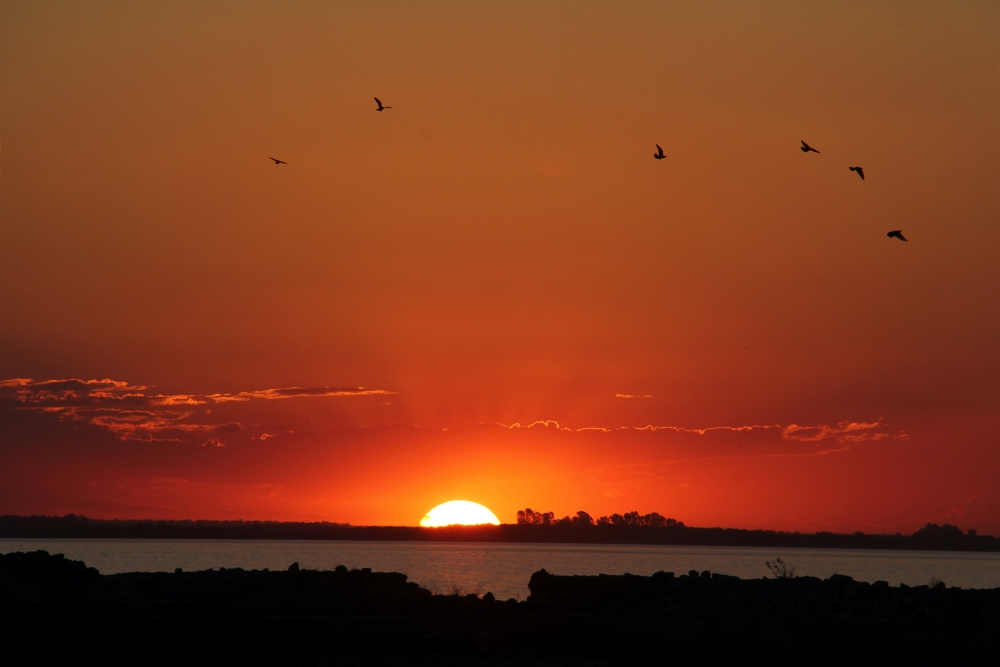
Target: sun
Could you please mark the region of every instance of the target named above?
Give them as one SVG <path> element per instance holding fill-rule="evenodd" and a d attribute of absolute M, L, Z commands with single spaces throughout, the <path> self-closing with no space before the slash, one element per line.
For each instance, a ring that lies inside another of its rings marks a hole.
<path fill-rule="evenodd" d="M 479 525 L 486 524 L 499 525 L 500 521 L 489 509 L 482 505 L 474 502 L 463 500 L 452 500 L 439 505 L 430 510 L 420 521 L 420 527 L 440 527 L 454 525 Z"/>

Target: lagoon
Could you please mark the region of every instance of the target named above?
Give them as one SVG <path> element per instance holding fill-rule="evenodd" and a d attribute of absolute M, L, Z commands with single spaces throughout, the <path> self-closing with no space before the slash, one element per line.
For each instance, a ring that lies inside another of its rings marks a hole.
<path fill-rule="evenodd" d="M 294 561 L 304 568 L 330 570 L 341 564 L 353 569 L 367 567 L 377 571 L 397 571 L 436 593 L 491 591 L 498 598 L 526 599 L 530 574 L 541 569 L 564 575 L 624 574 L 648 575 L 660 570 L 682 573 L 704 569 L 749 579 L 770 576 L 764 562 L 779 557 L 796 569 L 796 574 L 826 578 L 835 573 L 870 582 L 884 580 L 891 584 L 923 585 L 934 579 L 962 588 L 1000 588 L 1000 553 L 969 552 L 634 545 L 365 541 L 72 539 L 0 538 L 0 552 L 43 550 L 85 562 L 105 574 L 138 571 L 155 572 L 228 568 L 261 569 L 285 569 Z"/>

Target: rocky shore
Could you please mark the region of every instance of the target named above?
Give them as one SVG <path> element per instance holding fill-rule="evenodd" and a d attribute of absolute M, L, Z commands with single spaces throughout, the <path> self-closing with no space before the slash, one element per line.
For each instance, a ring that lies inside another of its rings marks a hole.
<path fill-rule="evenodd" d="M 710 572 L 658 573 L 652 576 L 555 576 L 542 570 L 531 576 L 528 601 L 497 600 L 491 595 L 433 595 L 401 574 L 357 570 L 311 571 L 294 566 L 282 571 L 225 569 L 191 572 L 102 575 L 82 563 L 40 551 L 0 555 L 0 650 L 6 665 L 86 664 L 121 665 L 601 665 L 668 663 L 677 665 L 828 664 L 979 664 L 1000 658 L 1000 591 L 858 583 L 847 577 L 743 580 Z"/>

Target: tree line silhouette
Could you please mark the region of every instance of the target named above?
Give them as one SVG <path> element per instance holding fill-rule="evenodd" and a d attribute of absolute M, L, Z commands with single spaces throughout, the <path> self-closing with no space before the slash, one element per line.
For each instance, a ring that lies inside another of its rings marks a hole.
<path fill-rule="evenodd" d="M 636 511 L 595 518 L 583 511 L 556 520 L 553 512 L 536 512 L 529 508 L 519 512 L 515 524 L 425 528 L 410 526 L 367 526 L 322 522 L 176 520 L 103 520 L 74 515 L 55 516 L 0 516 L 0 538 L 209 539 L 415 541 L 636 544 L 876 549 L 973 551 L 1000 551 L 1000 538 L 962 530 L 954 525 L 929 523 L 911 535 L 819 532 L 807 533 L 710 527 L 691 527 L 656 513 L 640 514 Z"/>
<path fill-rule="evenodd" d="M 621 526 L 658 528 L 685 527 L 683 523 L 671 518 L 664 517 L 657 512 L 641 515 L 636 511 L 628 512 L 624 514 L 613 514 L 609 516 L 603 516 L 595 520 L 590 514 L 584 511 L 578 511 L 573 517 L 565 516 L 558 520 L 554 519 L 554 512 L 536 512 L 529 508 L 517 512 L 517 525 L 535 525 L 548 526 L 552 525 L 573 526 Z"/>

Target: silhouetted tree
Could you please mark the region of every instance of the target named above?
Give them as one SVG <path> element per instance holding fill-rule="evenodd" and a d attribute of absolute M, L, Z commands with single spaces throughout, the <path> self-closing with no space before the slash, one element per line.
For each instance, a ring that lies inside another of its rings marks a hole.
<path fill-rule="evenodd" d="M 517 525 L 552 525 L 554 517 L 554 512 L 546 512 L 544 513 L 536 512 L 529 508 L 517 512 Z"/>
<path fill-rule="evenodd" d="M 610 516 L 602 516 L 597 520 L 596 524 L 601 526 L 608 525 L 616 526 L 661 528 L 672 527 L 684 527 L 683 523 L 670 518 L 666 518 L 655 512 L 641 516 L 637 511 L 632 511 L 624 514 L 613 514 Z"/>
<path fill-rule="evenodd" d="M 949 524 L 945 524 L 941 526 L 935 523 L 927 523 L 924 527 L 915 533 L 913 537 L 919 542 L 924 542 L 938 544 L 953 544 L 965 542 L 968 539 L 966 534 L 956 526 Z"/>

